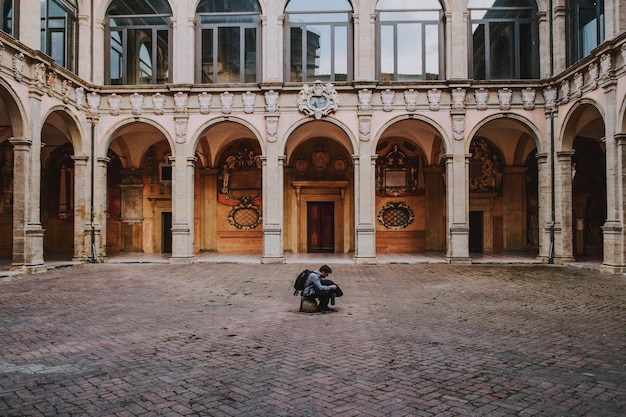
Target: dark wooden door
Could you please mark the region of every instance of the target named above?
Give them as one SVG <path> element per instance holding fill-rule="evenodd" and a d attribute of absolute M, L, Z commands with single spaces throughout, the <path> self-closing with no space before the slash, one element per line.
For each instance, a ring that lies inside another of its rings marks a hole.
<path fill-rule="evenodd" d="M 172 253 L 172 230 L 171 232 L 172 224 L 172 212 L 162 212 L 162 253 Z"/>
<path fill-rule="evenodd" d="M 308 202 L 307 207 L 307 252 L 312 253 L 334 253 L 334 202 Z"/>
<path fill-rule="evenodd" d="M 476 253 L 482 253 L 483 251 L 483 211 L 469 211 L 469 251 Z"/>

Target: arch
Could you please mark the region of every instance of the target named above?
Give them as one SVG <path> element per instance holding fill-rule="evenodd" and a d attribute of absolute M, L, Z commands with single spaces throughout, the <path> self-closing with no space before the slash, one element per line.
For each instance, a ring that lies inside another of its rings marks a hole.
<path fill-rule="evenodd" d="M 538 153 L 545 152 L 545 146 L 542 146 L 545 142 L 538 127 L 527 118 L 518 114 L 512 113 L 497 113 L 486 117 L 479 122 L 475 124 L 472 130 L 466 136 L 471 139 L 465 143 L 465 152 L 468 153 L 471 145 L 471 140 L 476 136 L 478 132 L 488 124 L 497 120 L 504 121 L 513 121 L 522 126 L 528 129 L 528 133 L 533 139 Z"/>
<path fill-rule="evenodd" d="M 11 86 L 0 76 L 0 99 L 4 105 L 4 109 L 8 114 L 12 130 L 12 135 L 15 137 L 30 137 L 30 133 L 28 128 L 29 124 L 24 120 L 27 113 L 24 108 L 23 103 L 19 100 L 19 96 Z M 2 123 L 3 126 L 8 124 Z"/>
<path fill-rule="evenodd" d="M 615 133 L 626 133 L 626 98 L 622 100 L 622 102 L 619 107 L 619 112 L 617 115 L 617 120 L 616 125 L 618 129 L 622 130 Z"/>
<path fill-rule="evenodd" d="M 448 153 L 450 148 L 449 138 L 441 125 L 435 120 L 420 114 L 415 114 L 413 115 L 403 115 L 392 118 L 385 122 L 375 134 L 371 144 L 372 148 L 370 151 L 374 154 L 379 141 L 392 125 L 405 120 L 413 120 L 424 123 L 433 129 L 435 133 L 439 135 L 444 148 L 444 153 Z M 423 152 L 427 155 L 429 153 Z"/>
<path fill-rule="evenodd" d="M 293 134 L 301 128 L 309 123 L 327 123 L 337 128 L 345 137 L 349 142 L 342 140 L 337 140 L 353 154 L 355 153 L 358 148 L 358 143 L 351 130 L 342 122 L 334 118 L 329 117 L 321 120 L 304 119 L 300 119 L 289 128 L 280 142 L 279 147 L 282 151 L 284 155 L 289 155 L 297 145 L 313 136 L 320 136 L 318 132 L 311 132 L 296 141 L 291 140 Z M 338 135 L 335 139 L 339 137 Z"/>
<path fill-rule="evenodd" d="M 590 129 L 594 129 L 595 137 L 597 136 L 599 127 L 597 122 L 602 121 L 602 134 L 598 137 L 604 137 L 605 114 L 601 105 L 594 100 L 586 98 L 576 103 L 568 112 L 564 118 L 558 137 L 562 138 L 561 143 L 561 151 L 568 151 L 573 149 L 573 142 L 576 135 L 583 127 Z"/>
<path fill-rule="evenodd" d="M 96 146 L 96 155 L 102 156 L 106 156 L 111 144 L 120 132 L 129 127 L 138 128 L 138 124 L 144 123 L 154 128 L 160 132 L 168 143 L 168 144 L 173 156 L 175 156 L 175 142 L 167 129 L 157 122 L 152 119 L 141 117 L 130 119 L 126 119 L 122 120 L 110 127 L 107 131 L 103 133 L 101 137 L 106 139 Z"/>
<path fill-rule="evenodd" d="M 85 155 L 89 152 L 87 149 L 83 149 L 86 143 L 85 139 L 85 133 L 82 128 L 82 125 L 75 114 L 69 111 L 66 106 L 57 105 L 50 108 L 42 118 L 42 129 L 48 124 L 52 125 L 60 132 L 64 133 L 72 145 L 75 155 Z M 55 120 L 58 115 L 60 120 Z M 68 119 L 72 121 L 72 123 L 68 123 Z"/>

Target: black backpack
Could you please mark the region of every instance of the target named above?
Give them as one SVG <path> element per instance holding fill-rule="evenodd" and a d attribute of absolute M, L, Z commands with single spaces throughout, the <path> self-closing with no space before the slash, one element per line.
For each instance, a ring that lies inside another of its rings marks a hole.
<path fill-rule="evenodd" d="M 306 269 L 299 273 L 299 274 L 296 278 L 294 284 L 294 296 L 299 294 L 297 293 L 301 292 L 305 287 L 306 281 L 309 275 L 312 271 Z"/>

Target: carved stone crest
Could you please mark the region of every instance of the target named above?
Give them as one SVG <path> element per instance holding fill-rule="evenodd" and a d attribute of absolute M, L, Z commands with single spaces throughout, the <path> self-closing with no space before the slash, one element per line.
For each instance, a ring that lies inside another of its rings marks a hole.
<path fill-rule="evenodd" d="M 437 111 L 440 109 L 440 105 L 441 95 L 442 94 L 441 90 L 434 88 L 429 90 L 427 94 L 428 98 L 429 104 L 429 109 L 432 111 Z"/>
<path fill-rule="evenodd" d="M 87 95 L 87 103 L 89 107 L 90 114 L 94 115 L 98 114 L 98 110 L 100 103 L 101 99 L 100 95 L 98 95 L 95 91 L 88 94 Z"/>
<path fill-rule="evenodd" d="M 561 83 L 561 102 L 565 104 L 569 101 L 570 87 L 570 83 L 568 79 L 564 79 Z"/>
<path fill-rule="evenodd" d="M 466 90 L 461 88 L 457 88 L 453 90 L 452 91 L 452 109 L 455 110 L 461 110 L 465 108 L 465 104 Z"/>
<path fill-rule="evenodd" d="M 543 94 L 545 102 L 545 108 L 550 111 L 554 110 L 556 106 L 557 92 L 556 88 L 552 87 L 553 86 L 549 86 L 545 88 L 544 87 Z"/>
<path fill-rule="evenodd" d="M 498 98 L 500 105 L 500 109 L 503 110 L 509 110 L 511 106 L 512 96 L 513 91 L 509 88 L 503 88 L 498 90 Z"/>
<path fill-rule="evenodd" d="M 182 92 L 178 92 L 174 94 L 174 98 L 175 112 L 178 113 L 187 113 L 188 109 L 187 110 L 188 96 L 186 93 Z"/>
<path fill-rule="evenodd" d="M 523 90 L 522 91 L 522 97 L 523 105 L 524 109 L 529 110 L 530 110 L 534 109 L 535 105 L 535 100 L 536 94 L 535 90 L 529 87 L 528 87 Z"/>
<path fill-rule="evenodd" d="M 406 105 L 406 110 L 410 112 L 414 112 L 415 111 L 417 106 L 418 92 L 413 89 L 410 89 L 404 92 L 404 98 Z"/>
<path fill-rule="evenodd" d="M 280 110 L 279 109 L 278 103 L 279 93 L 273 90 L 264 93 L 266 104 L 266 111 L 270 113 L 276 113 Z"/>
<path fill-rule="evenodd" d="M 144 96 L 136 92 L 134 94 L 130 96 L 130 99 L 132 114 L 136 116 L 141 115 L 142 113 L 144 101 Z M 155 113 L 158 114 L 158 104 L 155 103 Z M 156 96 L 161 93 L 158 93 L 154 95 Z"/>
<path fill-rule="evenodd" d="M 304 83 L 303 89 L 299 92 L 297 102 L 299 110 L 310 116 L 314 116 L 318 120 L 337 110 L 338 106 L 338 95 L 332 83 L 325 84 L 321 81 L 317 80 L 312 87 Z"/>
<path fill-rule="evenodd" d="M 210 107 L 212 100 L 212 95 L 206 92 L 202 92 L 198 97 L 198 99 L 200 107 L 200 113 L 203 114 L 208 114 L 210 111 Z"/>
<path fill-rule="evenodd" d="M 249 91 L 242 94 L 242 98 L 244 109 L 245 114 L 249 114 L 253 113 L 254 109 L 254 105 L 256 100 L 256 94 L 253 93 Z"/>
<path fill-rule="evenodd" d="M 489 90 L 481 87 L 480 89 L 476 90 L 475 90 L 474 94 L 476 102 L 476 108 L 479 110 L 486 110 L 487 108 L 487 103 L 489 96 Z"/>
<path fill-rule="evenodd" d="M 110 110 L 110 114 L 114 116 L 116 116 L 120 114 L 121 101 L 121 96 L 115 93 L 114 93 L 110 95 L 109 94 L 108 99 Z"/>
<path fill-rule="evenodd" d="M 229 114 L 232 112 L 232 108 L 234 100 L 234 96 L 232 93 L 228 92 L 224 92 L 220 94 L 220 100 L 222 108 L 221 112 L 225 114 Z"/>
<path fill-rule="evenodd" d="M 176 142 L 180 144 L 185 143 L 186 139 L 186 135 L 188 122 L 186 116 L 178 116 L 175 120 L 175 124 Z"/>
<path fill-rule="evenodd" d="M 393 105 L 395 96 L 395 92 L 391 90 L 388 89 L 381 92 L 381 100 L 383 104 L 383 111 L 389 112 L 393 110 Z"/>
<path fill-rule="evenodd" d="M 268 141 L 271 142 L 276 142 L 277 138 L 279 120 L 279 116 L 270 116 L 266 117 L 266 129 L 268 137 Z"/>
<path fill-rule="evenodd" d="M 359 111 L 363 111 L 366 112 L 371 110 L 371 105 L 372 91 L 368 89 L 363 89 L 358 91 Z"/>
<path fill-rule="evenodd" d="M 583 75 L 581 72 L 577 72 L 574 76 L 574 90 L 573 95 L 576 97 L 581 97 L 582 95 L 582 91 L 584 83 L 584 80 Z"/>
<path fill-rule="evenodd" d="M 364 142 L 365 142 L 369 141 L 370 137 L 371 129 L 371 118 L 367 117 L 360 117 L 359 120 L 359 126 L 360 140 Z"/>

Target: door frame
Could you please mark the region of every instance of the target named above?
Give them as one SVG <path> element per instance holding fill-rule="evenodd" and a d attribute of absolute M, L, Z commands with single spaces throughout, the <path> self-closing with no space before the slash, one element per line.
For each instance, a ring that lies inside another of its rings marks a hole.
<path fill-rule="evenodd" d="M 298 213 L 298 220 L 297 224 L 298 236 L 297 240 L 299 253 L 307 253 L 308 247 L 308 223 L 308 218 L 307 207 L 309 202 L 332 202 L 334 209 L 334 248 L 333 253 L 343 253 L 345 225 L 344 226 L 343 211 L 344 209 L 342 199 L 340 195 L 302 195 Z"/>

